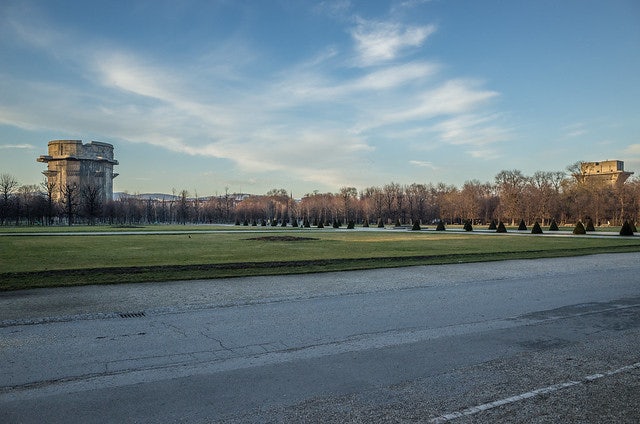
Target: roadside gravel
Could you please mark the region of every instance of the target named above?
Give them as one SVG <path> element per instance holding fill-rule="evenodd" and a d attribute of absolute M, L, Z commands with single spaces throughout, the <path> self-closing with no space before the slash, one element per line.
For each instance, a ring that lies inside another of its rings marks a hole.
<path fill-rule="evenodd" d="M 235 417 L 222 421 L 227 424 L 304 422 L 309 423 L 429 423 L 440 416 L 490 402 L 501 400 L 542 388 L 570 381 L 582 380 L 596 371 L 606 372 L 640 361 L 636 348 L 640 345 L 640 330 L 633 329 L 588 344 L 523 353 L 510 357 L 392 386 L 381 387 L 354 395 L 322 397 L 287 407 L 250 411 L 242 417 Z M 629 371 L 620 373 L 508 404 L 446 422 L 460 424 L 483 423 L 640 423 L 640 367 Z"/>

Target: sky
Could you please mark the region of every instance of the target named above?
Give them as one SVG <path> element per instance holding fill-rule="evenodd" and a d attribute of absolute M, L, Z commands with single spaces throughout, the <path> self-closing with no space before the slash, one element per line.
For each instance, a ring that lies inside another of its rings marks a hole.
<path fill-rule="evenodd" d="M 35 159 L 47 152 L 47 142 L 58 138 L 113 143 L 118 164 L 114 192 L 151 193 L 187 190 L 192 194 L 211 195 L 232 192 L 262 194 L 274 188 L 285 189 L 297 198 L 314 191 L 335 193 L 343 186 L 363 188 L 391 183 L 443 183 L 461 186 L 466 180 L 492 181 L 501 170 L 518 169 L 528 176 L 537 171 L 561 171 L 577 161 L 624 160 L 626 169 L 640 175 L 640 3 L 636 0 L 429 0 L 326 0 L 190 0 L 26 1 L 4 0 L 0 3 L 0 173 L 12 174 L 21 184 L 40 184 L 46 166 Z"/>

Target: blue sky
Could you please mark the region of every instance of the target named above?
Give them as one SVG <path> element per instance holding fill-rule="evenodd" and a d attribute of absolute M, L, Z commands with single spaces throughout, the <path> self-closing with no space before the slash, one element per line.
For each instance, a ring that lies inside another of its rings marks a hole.
<path fill-rule="evenodd" d="M 467 180 L 491 181 L 502 169 L 518 169 L 529 175 L 536 171 L 559 171 L 579 160 L 624 159 L 626 169 L 640 174 L 640 2 L 633 0 L 458 1 L 454 0 L 336 1 L 274 0 L 20 1 L 4 0 L 0 6 L 0 172 L 14 175 L 22 185 L 40 183 L 44 166 L 35 161 L 51 139 L 94 140 L 113 143 L 119 164 L 113 189 L 133 193 L 187 191 L 204 195 L 231 192 L 263 193 L 272 188 L 284 188 L 298 197 L 313 190 L 337 192 L 341 186 L 369 187 L 393 182 L 462 184 Z"/>

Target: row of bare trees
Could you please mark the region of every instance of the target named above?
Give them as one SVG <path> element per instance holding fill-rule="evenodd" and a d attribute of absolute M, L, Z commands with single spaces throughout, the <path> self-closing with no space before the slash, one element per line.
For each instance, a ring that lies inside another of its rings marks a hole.
<path fill-rule="evenodd" d="M 383 186 L 372 186 L 360 191 L 353 187 L 343 187 L 336 193 L 310 193 L 295 201 L 285 189 L 274 189 L 263 195 L 247 195 L 231 194 L 226 188 L 224 196 L 200 197 L 185 190 L 170 195 L 150 196 L 122 194 L 114 201 L 104 201 L 98 187 L 88 186 L 69 186 L 60 188 L 44 183 L 40 185 L 21 185 L 9 174 L 0 174 L 0 225 L 51 225 L 81 223 L 134 224 L 157 223 L 245 223 L 254 225 L 301 224 L 317 225 L 357 223 L 408 224 L 415 222 L 427 224 L 442 220 L 448 223 L 460 223 L 469 220 L 480 225 L 495 220 L 513 224 L 522 220 L 530 224 L 537 222 L 546 225 L 552 220 L 568 223 L 590 219 L 597 225 L 619 225 L 626 220 L 637 223 L 640 213 L 640 180 L 633 179 L 621 185 L 581 182 L 563 172 L 537 172 L 528 177 L 518 170 L 503 170 L 496 175 L 493 182 L 467 181 L 460 187 L 438 183 L 404 185 L 392 182 Z M 53 201 L 54 190 L 60 190 L 61 201 Z"/>

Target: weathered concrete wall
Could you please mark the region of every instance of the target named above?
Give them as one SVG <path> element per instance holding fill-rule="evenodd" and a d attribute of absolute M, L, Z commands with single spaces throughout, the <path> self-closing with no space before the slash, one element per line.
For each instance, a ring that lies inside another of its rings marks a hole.
<path fill-rule="evenodd" d="M 111 144 L 93 141 L 85 144 L 80 140 L 53 140 L 48 143 L 48 155 L 42 155 L 36 160 L 47 164 L 47 170 L 43 172 L 49 183 L 55 184 L 53 196 L 56 201 L 61 200 L 63 190 L 67 185 L 74 186 L 79 190 L 83 186 L 95 186 L 100 188 L 103 200 L 111 200 L 113 196 L 113 179 L 118 175 L 112 171 L 114 166 L 119 163 L 114 158 L 113 148 Z"/>
<path fill-rule="evenodd" d="M 614 185 L 619 185 L 624 183 L 633 173 L 624 171 L 624 162 L 617 160 L 606 160 L 608 161 L 596 162 L 583 162 L 581 165 L 580 173 L 577 177 L 583 183 L 587 182 L 606 183 Z"/>

